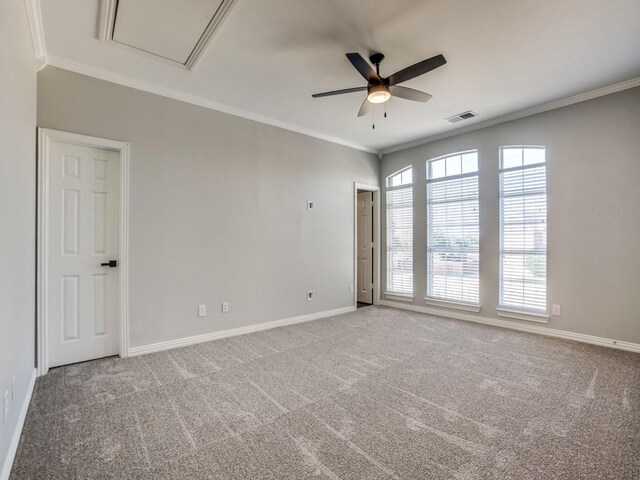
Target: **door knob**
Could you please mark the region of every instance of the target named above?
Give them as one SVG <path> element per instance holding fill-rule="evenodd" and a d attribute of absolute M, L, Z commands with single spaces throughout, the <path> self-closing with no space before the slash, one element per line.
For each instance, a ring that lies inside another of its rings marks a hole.
<path fill-rule="evenodd" d="M 115 260 L 109 260 L 108 262 L 102 263 L 101 262 L 101 266 L 112 267 L 117 267 L 117 261 Z"/>

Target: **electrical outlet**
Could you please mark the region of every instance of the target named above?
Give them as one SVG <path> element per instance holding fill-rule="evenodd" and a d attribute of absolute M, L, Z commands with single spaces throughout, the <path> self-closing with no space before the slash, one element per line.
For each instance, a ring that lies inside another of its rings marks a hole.
<path fill-rule="evenodd" d="M 8 415 L 9 401 L 9 391 L 5 391 L 3 397 L 2 419 L 3 423 L 5 423 L 7 419 Z"/>
<path fill-rule="evenodd" d="M 16 396 L 16 375 L 13 375 L 12 379 L 11 390 L 11 399 L 12 401 L 15 400 Z"/>
<path fill-rule="evenodd" d="M 229 311 L 229 302 L 225 301 L 223 301 L 221 305 L 222 314 L 223 313 L 228 313 Z"/>
<path fill-rule="evenodd" d="M 556 304 L 553 304 L 552 307 L 552 315 L 556 316 L 560 316 L 561 314 L 561 310 L 560 305 Z"/>
<path fill-rule="evenodd" d="M 198 315 L 199 317 L 203 317 L 206 316 L 206 305 L 198 305 Z"/>
<path fill-rule="evenodd" d="M 314 298 L 314 292 L 312 291 L 307 291 L 307 299 L 308 301 L 312 301 Z"/>

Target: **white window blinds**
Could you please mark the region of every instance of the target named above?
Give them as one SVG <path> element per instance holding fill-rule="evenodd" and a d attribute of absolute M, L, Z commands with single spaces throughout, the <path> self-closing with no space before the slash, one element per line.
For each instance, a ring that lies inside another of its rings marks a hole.
<path fill-rule="evenodd" d="M 500 160 L 500 306 L 524 311 L 545 312 L 547 308 L 546 299 L 547 233 L 546 156 L 544 147 L 502 147 Z"/>
<path fill-rule="evenodd" d="M 449 301 L 472 304 L 479 304 L 479 202 L 478 179 L 478 151 L 469 151 L 427 161 L 427 297 Z"/>
<path fill-rule="evenodd" d="M 386 203 L 386 213 L 387 267 L 387 293 L 413 296 L 413 203 L 412 166 L 388 177 L 387 178 Z"/>

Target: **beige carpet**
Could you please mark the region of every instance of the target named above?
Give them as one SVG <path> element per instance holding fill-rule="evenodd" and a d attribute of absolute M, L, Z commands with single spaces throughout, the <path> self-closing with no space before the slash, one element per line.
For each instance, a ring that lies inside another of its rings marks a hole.
<path fill-rule="evenodd" d="M 640 355 L 517 332 L 385 308 L 367 307 L 351 314 L 124 360 L 110 358 L 56 369 L 37 381 L 11 479 L 506 479 L 640 479 Z"/>

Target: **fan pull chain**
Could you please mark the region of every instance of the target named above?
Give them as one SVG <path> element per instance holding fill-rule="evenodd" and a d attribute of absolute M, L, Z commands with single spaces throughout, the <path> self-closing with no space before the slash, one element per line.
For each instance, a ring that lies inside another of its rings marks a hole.
<path fill-rule="evenodd" d="M 375 109 L 372 109 L 372 116 L 373 118 L 372 129 L 375 129 Z"/>
<path fill-rule="evenodd" d="M 384 118 L 387 118 L 387 113 L 386 108 L 387 102 L 385 102 L 384 105 Z"/>

